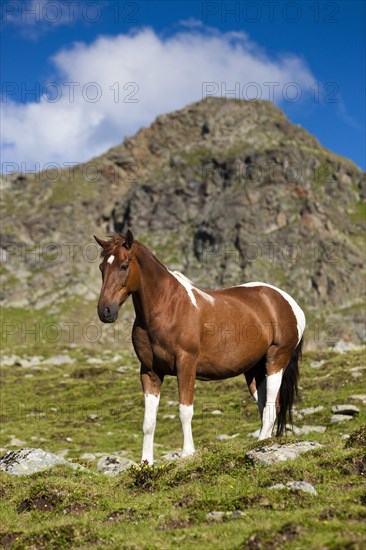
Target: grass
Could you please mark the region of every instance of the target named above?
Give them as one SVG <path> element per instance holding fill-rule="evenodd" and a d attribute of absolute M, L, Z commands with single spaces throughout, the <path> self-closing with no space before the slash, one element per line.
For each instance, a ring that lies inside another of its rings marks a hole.
<path fill-rule="evenodd" d="M 323 410 L 299 420 L 295 415 L 295 424 L 322 424 L 328 427 L 324 434 L 313 433 L 301 438 L 321 442 L 323 447 L 298 459 L 266 467 L 253 464 L 244 456 L 249 449 L 259 444 L 247 435 L 259 427 L 256 408 L 241 377 L 219 382 L 197 382 L 193 428 L 197 454 L 194 458 L 167 463 L 161 460 L 163 453 L 181 448 L 181 432 L 176 405 L 169 402 L 177 400 L 176 380 L 171 378 L 164 381 L 155 440 L 156 465 L 132 467 L 114 479 L 97 472 L 94 461 L 81 459 L 80 454 L 125 450 L 129 458 L 139 462 L 142 442 L 141 428 L 143 401 L 138 372 L 138 364 L 132 349 L 126 345 L 120 350 L 78 347 L 57 350 L 72 357 L 73 363 L 56 366 L 43 361 L 55 353 L 52 346 L 45 344 L 39 364 L 32 367 L 4 366 L 1 373 L 2 425 L 0 446 L 10 450 L 9 441 L 15 436 L 31 446 L 54 452 L 68 450 L 66 458 L 84 465 L 88 469 L 75 471 L 64 466 L 30 476 L 17 478 L 1 472 L 0 546 L 17 549 L 88 548 L 164 549 L 168 548 L 277 549 L 345 549 L 360 550 L 364 548 L 365 492 L 364 480 L 365 406 L 350 396 L 365 393 L 362 378 L 352 376 L 352 368 L 364 366 L 364 350 L 354 351 L 341 355 L 331 351 L 305 353 L 301 371 L 301 408 L 323 405 Z M 330 424 L 331 405 L 351 402 L 360 408 L 360 414 L 345 424 Z M 312 484 L 318 492 L 317 496 L 286 490 L 270 490 L 271 484 L 301 479 Z M 211 519 L 206 515 L 213 511 L 226 513 L 221 519 Z M 217 441 L 218 434 L 238 435 L 231 440 Z M 320 368 L 311 367 L 312 362 L 324 360 Z M 295 441 L 301 439 L 289 436 L 279 441 Z M 344 433 L 353 434 L 348 440 L 341 439 Z"/>

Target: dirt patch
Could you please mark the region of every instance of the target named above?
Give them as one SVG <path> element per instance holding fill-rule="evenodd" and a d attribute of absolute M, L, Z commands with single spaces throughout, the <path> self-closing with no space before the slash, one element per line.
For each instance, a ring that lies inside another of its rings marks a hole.
<path fill-rule="evenodd" d="M 360 427 L 350 434 L 350 436 L 347 440 L 345 446 L 346 448 L 355 447 L 365 447 L 366 445 L 366 426 L 360 426 Z"/>
<path fill-rule="evenodd" d="M 89 505 L 80 503 L 76 503 L 68 506 L 64 508 L 65 509 L 61 512 L 65 515 L 71 514 L 75 514 L 87 512 L 90 508 L 96 508 L 96 505 Z"/>
<path fill-rule="evenodd" d="M 0 547 L 3 548 L 10 548 L 15 541 L 20 537 L 22 533 L 18 532 L 12 532 L 14 533 L 10 533 L 0 534 Z"/>
<path fill-rule="evenodd" d="M 71 377 L 77 379 L 91 378 L 94 377 L 98 376 L 104 373 L 109 369 L 105 368 L 95 368 L 89 367 L 91 368 L 84 368 L 76 369 L 71 373 Z"/>
<path fill-rule="evenodd" d="M 176 518 L 169 521 L 163 524 L 158 526 L 158 530 L 162 531 L 166 531 L 178 529 L 184 529 L 189 527 L 193 524 L 192 520 L 188 520 L 188 519 L 185 520 Z"/>
<path fill-rule="evenodd" d="M 124 521 L 130 523 L 137 523 L 142 517 L 142 513 L 133 508 L 128 508 L 124 509 L 117 510 L 109 514 L 106 519 L 109 522 L 119 522 Z"/>
<path fill-rule="evenodd" d="M 298 538 L 303 533 L 303 528 L 293 522 L 287 522 L 278 531 L 277 533 L 270 533 L 269 531 L 262 533 L 255 533 L 241 546 L 241 550 L 277 550 L 282 549 L 285 544 Z"/>
<path fill-rule="evenodd" d="M 48 550 L 52 548 L 63 549 L 74 548 L 73 544 L 75 537 L 74 527 L 66 525 L 40 533 L 36 531 L 23 540 L 24 548 L 30 548 L 40 550 Z"/>
<path fill-rule="evenodd" d="M 54 510 L 57 503 L 59 499 L 56 495 L 52 495 L 40 494 L 32 498 L 28 498 L 23 500 L 17 507 L 17 512 L 20 513 L 27 512 L 32 510 L 43 511 L 50 511 Z"/>

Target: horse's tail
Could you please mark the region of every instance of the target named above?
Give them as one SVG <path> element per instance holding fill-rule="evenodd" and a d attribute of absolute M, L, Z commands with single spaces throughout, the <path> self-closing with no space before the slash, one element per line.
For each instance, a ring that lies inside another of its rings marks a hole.
<path fill-rule="evenodd" d="M 298 388 L 299 370 L 298 365 L 302 355 L 303 338 L 301 338 L 300 342 L 292 353 L 289 363 L 284 372 L 279 394 L 279 411 L 277 421 L 277 436 L 281 436 L 284 432 L 286 427 L 287 415 L 289 420 L 292 425 L 292 408 L 294 400 L 298 393 Z"/>

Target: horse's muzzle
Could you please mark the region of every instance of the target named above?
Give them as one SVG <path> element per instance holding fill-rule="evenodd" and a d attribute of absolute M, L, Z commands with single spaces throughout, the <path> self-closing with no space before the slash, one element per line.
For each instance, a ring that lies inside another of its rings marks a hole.
<path fill-rule="evenodd" d="M 118 316 L 118 312 L 119 308 L 118 303 L 113 303 L 109 305 L 105 305 L 101 307 L 98 307 L 98 313 L 100 320 L 104 323 L 111 323 L 115 322 Z"/>

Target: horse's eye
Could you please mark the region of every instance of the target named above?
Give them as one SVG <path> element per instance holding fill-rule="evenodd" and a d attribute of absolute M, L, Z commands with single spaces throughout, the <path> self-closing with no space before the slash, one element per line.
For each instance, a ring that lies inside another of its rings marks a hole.
<path fill-rule="evenodd" d="M 121 264 L 120 269 L 122 271 L 126 271 L 128 267 L 128 264 Z"/>

